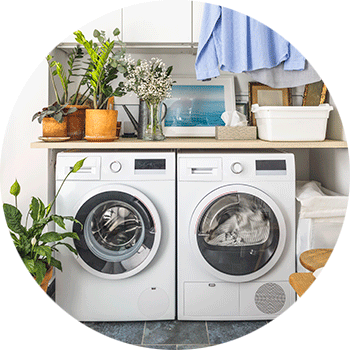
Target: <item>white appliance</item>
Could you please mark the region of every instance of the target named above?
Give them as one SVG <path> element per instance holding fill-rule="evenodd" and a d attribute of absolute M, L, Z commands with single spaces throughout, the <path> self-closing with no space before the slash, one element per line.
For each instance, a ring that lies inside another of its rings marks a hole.
<path fill-rule="evenodd" d="M 247 152 L 203 153 L 179 153 L 178 158 L 178 320 L 243 320 L 272 319 L 287 309 L 295 300 L 295 293 L 289 285 L 289 275 L 295 272 L 295 167 L 293 154 L 281 153 L 251 153 Z"/>
<path fill-rule="evenodd" d="M 80 239 L 72 242 L 78 252 L 78 258 L 66 249 L 61 249 L 59 256 L 64 272 L 56 271 L 56 302 L 66 311 L 80 321 L 125 321 L 175 319 L 175 154 L 170 152 L 157 153 L 107 152 L 90 153 L 64 152 L 57 155 L 56 176 L 56 190 L 60 187 L 65 176 L 77 161 L 86 157 L 83 167 L 76 173 L 69 176 L 57 199 L 56 212 L 60 215 L 73 216 L 83 224 L 83 229 L 75 222 L 72 229 L 79 234 Z"/>

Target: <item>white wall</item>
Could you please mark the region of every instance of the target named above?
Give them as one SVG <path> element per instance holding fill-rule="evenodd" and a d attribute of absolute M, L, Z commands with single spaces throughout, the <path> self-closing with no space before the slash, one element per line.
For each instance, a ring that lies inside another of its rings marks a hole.
<path fill-rule="evenodd" d="M 324 187 L 344 195 L 349 195 L 349 181 L 350 177 L 349 166 L 349 154 L 347 149 L 335 150 L 337 149 L 324 149 L 320 150 L 310 150 L 310 178 L 321 182 Z"/>
<path fill-rule="evenodd" d="M 25 216 L 32 196 L 40 197 L 46 204 L 47 200 L 47 150 L 31 149 L 29 144 L 39 138 L 42 134 L 41 125 L 36 121 L 31 121 L 33 115 L 47 105 L 48 85 L 47 62 L 43 61 L 34 72 L 19 95 L 18 100 L 11 114 L 4 138 L 2 149 L 0 169 L 0 173 L 1 193 L 3 202 L 14 204 L 14 197 L 8 193 L 10 188 L 16 178 L 21 186 L 21 192 L 18 200 L 19 208 Z"/>

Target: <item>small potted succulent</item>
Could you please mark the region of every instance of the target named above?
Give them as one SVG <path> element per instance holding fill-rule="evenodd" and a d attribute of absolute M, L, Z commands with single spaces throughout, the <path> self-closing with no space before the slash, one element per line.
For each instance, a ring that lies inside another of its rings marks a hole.
<path fill-rule="evenodd" d="M 77 46 L 73 50 L 69 55 L 67 63 L 68 67 L 67 73 L 60 62 L 55 61 L 51 55 L 46 56 L 49 67 L 50 78 L 54 91 L 56 100 L 53 104 L 34 115 L 33 120 L 38 119 L 39 123 L 43 123 L 43 137 L 68 137 L 73 140 L 78 140 L 84 138 L 85 118 L 85 111 L 89 106 L 90 87 L 88 86 L 83 94 L 79 93 L 81 86 L 88 84 L 85 77 L 86 71 L 86 67 L 81 75 L 76 73 L 82 68 L 80 64 L 83 57 L 83 52 L 81 48 Z M 80 77 L 80 81 L 77 85 L 76 91 L 70 97 L 68 89 L 74 77 Z M 62 87 L 63 92 L 61 96 L 59 95 L 55 80 L 55 77 L 58 77 Z"/>
<path fill-rule="evenodd" d="M 78 43 L 84 46 L 90 58 L 90 64 L 87 70 L 86 78 L 91 87 L 93 103 L 93 109 L 86 109 L 85 139 L 89 141 L 115 141 L 116 135 L 118 111 L 112 109 L 111 106 L 115 97 L 119 97 L 125 94 L 121 87 L 121 83 L 115 88 L 112 87 L 112 83 L 124 68 L 120 65 L 119 61 L 125 54 L 125 45 L 122 41 L 118 39 L 120 32 L 117 27 L 112 33 L 117 37 L 116 41 L 107 39 L 104 32 L 95 30 L 93 35 L 98 39 L 99 43 L 95 43 L 87 40 L 81 31 L 74 32 L 75 38 Z M 120 51 L 116 53 L 113 50 L 117 43 L 120 47 Z"/>
<path fill-rule="evenodd" d="M 81 225 L 76 219 L 70 216 L 61 216 L 57 214 L 51 214 L 52 208 L 59 193 L 65 181 L 71 173 L 76 173 L 82 166 L 85 160 L 85 158 L 76 163 L 67 175 L 53 200 L 46 207 L 40 198 L 32 197 L 28 212 L 25 218 L 24 226 L 22 223 L 22 214 L 17 206 L 17 198 L 20 193 L 20 186 L 16 180 L 10 189 L 10 193 L 15 197 L 15 205 L 4 203 L 3 208 L 7 225 L 16 248 L 25 265 L 36 281 L 46 292 L 48 283 L 52 276 L 53 266 L 62 271 L 61 262 L 53 257 L 53 252 L 58 251 L 56 245 L 64 245 L 72 252 L 77 254 L 76 250 L 69 244 L 62 241 L 67 237 L 79 239 L 78 235 L 74 232 L 66 231 L 65 220 L 76 222 Z M 65 231 L 61 233 L 52 231 L 44 232 L 44 228 L 52 221 Z"/>

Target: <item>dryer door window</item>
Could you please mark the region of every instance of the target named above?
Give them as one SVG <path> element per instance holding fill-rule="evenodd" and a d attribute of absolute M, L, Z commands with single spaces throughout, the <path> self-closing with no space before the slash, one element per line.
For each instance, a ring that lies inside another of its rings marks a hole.
<path fill-rule="evenodd" d="M 268 271 L 275 264 L 283 249 L 285 238 L 285 226 L 283 218 L 278 208 L 270 198 L 256 189 L 243 186 L 238 186 L 237 190 L 228 192 L 225 188 L 218 191 L 223 193 L 212 193 L 209 199 L 205 200 L 197 209 L 199 213 L 195 227 L 195 248 L 199 253 L 202 260 L 215 272 L 222 278 L 233 281 L 245 281 L 255 279 Z M 235 187 L 230 185 L 231 189 Z"/>
<path fill-rule="evenodd" d="M 77 223 L 74 224 L 74 231 L 78 233 L 80 240 L 75 240 L 74 242 L 80 258 L 89 269 L 91 271 L 108 278 L 123 278 L 131 275 L 143 268 L 149 263 L 151 256 L 153 257 L 159 245 L 159 239 L 156 241 L 156 233 L 160 235 L 160 232 L 156 232 L 156 224 L 154 218 L 157 213 L 151 213 L 150 209 L 137 196 L 122 192 L 114 191 L 108 192 L 100 193 L 91 198 L 83 204 L 76 215 L 76 219 L 83 224 L 83 228 Z"/>

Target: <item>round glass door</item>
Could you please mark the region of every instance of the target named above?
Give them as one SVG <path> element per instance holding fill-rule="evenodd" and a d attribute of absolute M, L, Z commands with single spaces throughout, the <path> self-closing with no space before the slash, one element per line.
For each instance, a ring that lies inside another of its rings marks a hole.
<path fill-rule="evenodd" d="M 193 216 L 191 238 L 194 248 L 201 260 L 210 271 L 219 277 L 231 281 L 248 281 L 257 278 L 265 273 L 275 264 L 283 250 L 285 239 L 285 224 L 280 210 L 270 197 L 255 188 L 241 185 L 232 185 L 214 191 L 199 204 Z"/>
<path fill-rule="evenodd" d="M 115 279 L 125 278 L 133 275 L 147 266 L 157 251 L 160 240 L 160 221 L 157 211 L 150 201 L 140 193 L 131 194 L 119 191 L 109 191 L 96 194 L 84 203 L 77 212 L 76 219 L 83 224 L 83 229 L 78 223 L 74 223 L 73 230 L 78 233 L 80 240 L 73 240 L 79 256 L 78 260 L 84 268 L 96 275 L 106 278 Z"/>

